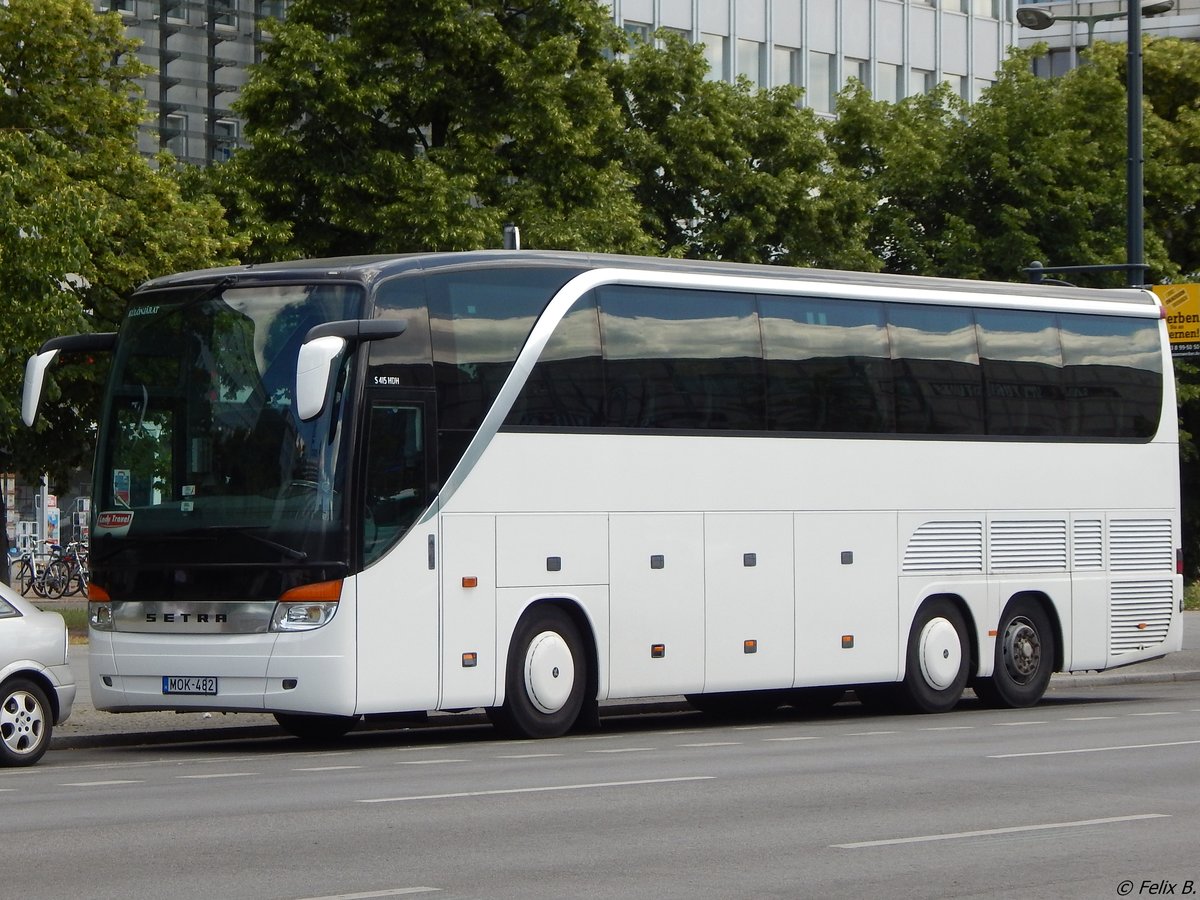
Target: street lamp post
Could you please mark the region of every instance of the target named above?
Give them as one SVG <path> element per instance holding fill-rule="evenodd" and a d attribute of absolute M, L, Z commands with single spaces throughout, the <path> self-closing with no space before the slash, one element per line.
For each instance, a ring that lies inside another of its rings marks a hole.
<path fill-rule="evenodd" d="M 1139 286 L 1145 281 L 1144 242 L 1144 178 L 1142 104 L 1142 42 L 1141 17 L 1166 13 L 1173 7 L 1173 0 L 1161 0 L 1161 2 L 1142 3 L 1139 15 L 1130 15 L 1128 10 L 1092 15 L 1057 15 L 1039 7 L 1023 6 L 1016 11 L 1016 20 L 1021 26 L 1035 30 L 1047 29 L 1056 21 L 1080 21 L 1086 24 L 1088 49 L 1092 46 L 1096 23 L 1125 17 L 1127 21 L 1127 279 L 1129 286 Z"/>

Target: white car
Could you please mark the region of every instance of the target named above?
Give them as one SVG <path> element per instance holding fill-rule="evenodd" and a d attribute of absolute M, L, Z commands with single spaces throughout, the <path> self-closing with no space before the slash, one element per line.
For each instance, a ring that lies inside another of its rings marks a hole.
<path fill-rule="evenodd" d="M 68 632 L 63 618 L 59 613 L 42 611 L 0 582 L 0 766 L 23 766 L 35 764 L 48 749 L 54 725 L 62 723 L 69 717 L 76 694 L 76 686 L 68 660 Z"/>

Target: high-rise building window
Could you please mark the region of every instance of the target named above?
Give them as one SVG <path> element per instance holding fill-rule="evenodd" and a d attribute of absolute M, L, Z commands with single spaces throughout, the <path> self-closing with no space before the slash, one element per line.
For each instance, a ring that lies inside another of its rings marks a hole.
<path fill-rule="evenodd" d="M 212 0 L 211 13 L 216 25 L 224 27 L 231 27 L 235 28 L 237 24 L 236 7 L 235 0 Z"/>
<path fill-rule="evenodd" d="M 868 61 L 849 57 L 843 59 L 843 74 L 844 82 L 848 84 L 851 79 L 856 79 L 865 86 L 870 87 L 869 65 Z"/>
<path fill-rule="evenodd" d="M 764 78 L 763 67 L 765 52 L 765 45 L 759 42 L 743 39 L 737 39 L 737 57 L 738 75 L 746 77 L 754 86 L 761 86 Z"/>
<path fill-rule="evenodd" d="M 837 59 L 831 54 L 811 50 L 809 57 L 809 76 L 806 96 L 809 106 L 816 111 L 828 113 L 834 110 L 835 63 Z"/>
<path fill-rule="evenodd" d="M 701 33 L 701 42 L 704 46 L 704 57 L 709 66 L 707 77 L 711 80 L 728 80 L 728 74 L 727 66 L 728 60 L 728 37 L 710 33 Z"/>
<path fill-rule="evenodd" d="M 238 122 L 233 120 L 220 119 L 213 122 L 213 139 L 212 161 L 217 162 L 228 161 L 237 145 L 238 133 Z"/>
<path fill-rule="evenodd" d="M 876 64 L 874 92 L 874 97 L 878 100 L 894 103 L 898 102 L 903 98 L 900 89 L 900 65 L 880 62 Z"/>
<path fill-rule="evenodd" d="M 626 34 L 633 38 L 645 43 L 649 43 L 652 37 L 653 29 L 650 24 L 627 20 L 623 24 L 623 28 Z"/>
<path fill-rule="evenodd" d="M 910 72 L 908 90 L 909 96 L 913 96 L 931 92 L 935 84 L 934 72 L 916 68 L 912 68 Z"/>
<path fill-rule="evenodd" d="M 163 147 L 171 152 L 176 158 L 181 160 L 186 158 L 188 154 L 188 136 L 187 132 L 188 120 L 187 115 L 175 113 L 165 116 L 165 126 L 162 133 Z"/>
<path fill-rule="evenodd" d="M 787 46 L 775 45 L 772 51 L 772 86 L 792 85 L 797 87 L 802 84 L 801 73 L 801 66 L 802 56 L 799 50 Z"/>

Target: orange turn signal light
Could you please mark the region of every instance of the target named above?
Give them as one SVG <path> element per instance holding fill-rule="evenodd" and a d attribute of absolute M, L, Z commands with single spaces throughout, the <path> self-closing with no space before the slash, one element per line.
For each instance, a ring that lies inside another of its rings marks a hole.
<path fill-rule="evenodd" d="M 283 593 L 278 599 L 282 602 L 303 602 L 314 601 L 335 602 L 339 601 L 342 587 L 342 579 L 318 582 L 298 586 Z"/>

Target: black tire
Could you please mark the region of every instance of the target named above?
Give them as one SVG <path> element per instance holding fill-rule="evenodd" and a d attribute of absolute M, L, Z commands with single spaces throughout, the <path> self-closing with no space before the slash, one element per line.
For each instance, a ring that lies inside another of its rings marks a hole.
<path fill-rule="evenodd" d="M 992 677 L 978 679 L 973 685 L 976 695 L 987 705 L 998 708 L 1023 708 L 1035 705 L 1044 695 L 1054 669 L 1056 652 L 1055 635 L 1050 619 L 1041 604 L 1029 598 L 1016 598 L 1010 601 L 1001 617 L 996 639 L 994 669 Z"/>
<path fill-rule="evenodd" d="M 507 659 L 505 700 L 502 706 L 488 710 L 489 719 L 506 735 L 523 738 L 549 738 L 563 735 L 574 726 L 584 705 L 587 686 L 589 682 L 588 659 L 579 629 L 568 615 L 557 607 L 542 605 L 533 608 L 522 617 L 513 634 Z"/>
<path fill-rule="evenodd" d="M 308 742 L 319 743 L 335 742 L 343 737 L 358 724 L 360 718 L 353 716 L 346 716 L 276 713 L 274 716 L 278 724 L 291 735 Z"/>
<path fill-rule="evenodd" d="M 70 571 L 67 563 L 59 558 L 48 563 L 43 579 L 45 597 L 52 599 L 59 599 L 64 595 L 70 578 Z"/>
<path fill-rule="evenodd" d="M 923 604 L 913 622 L 908 642 L 905 677 L 902 683 L 902 699 L 909 712 L 940 713 L 953 709 L 960 700 L 969 676 L 970 646 L 965 620 L 957 607 L 947 598 L 935 598 Z"/>
<path fill-rule="evenodd" d="M 0 688 L 0 766 L 30 766 L 39 761 L 49 747 L 53 729 L 53 710 L 43 689 L 34 682 L 24 678 L 17 677 L 9 680 Z"/>
<path fill-rule="evenodd" d="M 24 596 L 28 596 L 33 584 L 33 572 L 28 560 L 22 560 L 15 577 L 15 584 L 19 586 L 20 593 Z"/>

